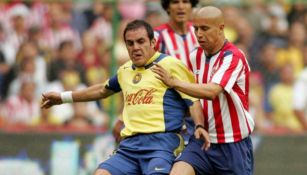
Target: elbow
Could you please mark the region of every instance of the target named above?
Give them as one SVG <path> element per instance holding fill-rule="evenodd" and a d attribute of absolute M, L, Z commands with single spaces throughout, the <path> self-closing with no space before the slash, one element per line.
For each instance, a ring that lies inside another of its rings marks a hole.
<path fill-rule="evenodd" d="M 206 99 L 209 100 L 214 100 L 217 96 L 218 95 L 210 94 L 212 95 L 208 95 Z"/>
<path fill-rule="evenodd" d="M 214 99 L 218 98 L 219 94 L 223 92 L 223 88 L 219 85 L 215 84 L 210 84 L 208 85 L 209 87 L 205 89 L 207 90 L 204 90 L 205 94 L 206 94 L 205 97 L 206 99 L 211 100 L 216 100 Z"/>
<path fill-rule="evenodd" d="M 208 100 L 214 100 L 218 97 L 218 93 L 212 92 L 210 92 L 204 97 Z"/>

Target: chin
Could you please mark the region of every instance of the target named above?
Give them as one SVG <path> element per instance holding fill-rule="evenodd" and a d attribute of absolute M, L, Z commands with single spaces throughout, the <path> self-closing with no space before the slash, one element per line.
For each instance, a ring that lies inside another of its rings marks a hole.
<path fill-rule="evenodd" d="M 138 62 L 133 62 L 134 65 L 138 67 L 141 67 L 145 64 Z"/>

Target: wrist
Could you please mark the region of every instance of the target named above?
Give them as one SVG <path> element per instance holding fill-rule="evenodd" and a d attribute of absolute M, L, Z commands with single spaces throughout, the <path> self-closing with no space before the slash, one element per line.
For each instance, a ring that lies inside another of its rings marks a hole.
<path fill-rule="evenodd" d="M 72 103 L 73 102 L 72 91 L 64 91 L 66 92 L 61 92 L 60 96 L 61 96 L 62 103 Z"/>
<path fill-rule="evenodd" d="M 205 129 L 205 128 L 202 124 L 198 124 L 195 126 L 195 130 L 199 128 Z"/>

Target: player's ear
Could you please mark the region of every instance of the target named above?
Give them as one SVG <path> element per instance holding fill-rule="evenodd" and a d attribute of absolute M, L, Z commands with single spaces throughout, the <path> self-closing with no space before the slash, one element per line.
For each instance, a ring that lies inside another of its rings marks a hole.
<path fill-rule="evenodd" d="M 221 24 L 219 27 L 221 31 L 223 31 L 225 26 L 224 24 Z"/>
<path fill-rule="evenodd" d="M 155 48 L 156 44 L 156 39 L 154 37 L 151 41 L 151 47 L 154 48 Z"/>

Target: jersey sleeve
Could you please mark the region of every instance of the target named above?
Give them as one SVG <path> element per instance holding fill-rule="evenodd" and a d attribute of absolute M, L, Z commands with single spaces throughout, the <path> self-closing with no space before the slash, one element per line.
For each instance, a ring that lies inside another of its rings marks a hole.
<path fill-rule="evenodd" d="M 108 80 L 107 80 L 105 84 L 105 88 L 111 90 L 115 92 L 120 92 L 121 90 L 120 83 L 119 85 L 118 78 L 118 74 L 115 75 Z"/>
<path fill-rule="evenodd" d="M 243 70 L 243 63 L 241 59 L 230 51 L 229 51 L 225 53 L 222 59 L 223 59 L 221 65 L 216 71 L 213 76 L 211 82 L 221 85 L 224 89 L 226 91 L 229 93 L 237 80 L 240 74 Z"/>
<path fill-rule="evenodd" d="M 170 67 L 170 71 L 171 75 L 180 80 L 183 81 L 191 83 L 196 83 L 193 73 L 180 61 L 174 58 L 175 59 L 173 63 L 168 64 Z M 193 102 L 197 101 L 199 99 L 190 96 L 179 91 L 177 91 L 180 95 L 185 101 L 185 103 L 189 106 L 193 104 Z"/>

